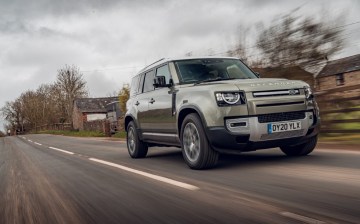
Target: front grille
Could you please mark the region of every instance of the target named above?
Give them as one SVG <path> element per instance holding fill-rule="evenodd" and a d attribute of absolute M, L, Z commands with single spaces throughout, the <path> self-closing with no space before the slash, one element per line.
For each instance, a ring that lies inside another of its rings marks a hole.
<path fill-rule="evenodd" d="M 258 118 L 259 123 L 265 123 L 283 121 L 295 120 L 304 119 L 305 117 L 305 112 L 286 112 L 282 113 L 278 113 L 259 115 Z"/>
<path fill-rule="evenodd" d="M 263 141 L 268 140 L 282 139 L 287 138 L 299 137 L 304 135 L 304 130 L 293 130 L 295 131 L 290 131 L 274 133 L 266 134 L 261 135 L 261 138 L 259 138 Z"/>
<path fill-rule="evenodd" d="M 265 91 L 253 92 L 253 97 L 266 97 L 281 96 L 285 96 L 300 95 L 300 89 L 287 89 L 283 90 L 275 90 Z"/>

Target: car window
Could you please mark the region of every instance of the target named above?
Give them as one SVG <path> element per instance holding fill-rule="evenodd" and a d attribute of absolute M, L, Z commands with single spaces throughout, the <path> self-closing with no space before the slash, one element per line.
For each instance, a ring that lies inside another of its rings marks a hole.
<path fill-rule="evenodd" d="M 138 89 L 137 93 L 142 93 L 143 91 L 144 82 L 144 78 L 145 74 L 140 74 L 139 77 L 140 81 L 139 82 Z"/>
<path fill-rule="evenodd" d="M 139 81 L 139 75 L 136 76 L 132 79 L 130 91 L 130 96 L 133 96 L 137 94 L 138 93 Z"/>
<path fill-rule="evenodd" d="M 153 87 L 154 79 L 154 72 L 152 71 L 145 73 L 144 85 L 143 89 L 143 93 L 148 92 L 154 90 L 154 85 Z"/>
<path fill-rule="evenodd" d="M 247 66 L 237 59 L 215 59 L 194 59 L 175 61 L 177 68 L 180 73 L 180 78 L 182 83 L 192 83 L 200 81 L 208 80 L 212 80 L 243 79 L 253 79 L 258 78 Z"/>
<path fill-rule="evenodd" d="M 162 66 L 158 68 L 157 67 L 156 76 L 164 76 L 166 80 L 166 84 L 169 84 L 171 77 L 168 65 L 167 64 L 163 66 Z"/>

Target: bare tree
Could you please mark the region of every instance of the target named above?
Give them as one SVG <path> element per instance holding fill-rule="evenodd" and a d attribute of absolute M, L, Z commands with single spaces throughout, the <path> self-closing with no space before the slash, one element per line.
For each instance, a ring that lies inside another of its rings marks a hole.
<path fill-rule="evenodd" d="M 73 105 L 73 101 L 77 98 L 81 98 L 85 97 L 89 94 L 86 89 L 86 82 L 83 78 L 83 76 L 78 67 L 74 66 L 69 66 L 67 65 L 63 68 L 58 70 L 57 79 L 55 83 L 55 86 L 57 90 L 57 96 L 59 99 L 59 106 L 63 111 L 65 118 L 66 122 L 72 122 Z"/>
<path fill-rule="evenodd" d="M 332 55 L 342 49 L 344 41 L 341 37 L 342 30 L 338 28 L 340 24 L 332 23 L 324 21 L 317 21 L 310 17 L 296 17 L 291 14 L 287 14 L 281 18 L 280 22 L 278 21 L 273 22 L 268 28 L 260 28 L 260 33 L 257 41 L 257 45 L 262 52 L 267 65 L 274 67 L 298 65 L 307 68 L 318 65 Z"/>
<path fill-rule="evenodd" d="M 87 96 L 86 85 L 78 68 L 74 66 L 65 66 L 64 68 L 59 70 L 56 82 L 53 84 L 43 84 L 35 91 L 29 90 L 22 93 L 15 101 L 6 103 L 0 110 L 1 115 L 4 117 L 11 129 L 16 129 L 24 131 L 26 129 L 33 129 L 42 125 L 52 124 L 67 121 L 72 122 L 73 99 Z"/>
<path fill-rule="evenodd" d="M 43 124 L 47 124 L 58 123 L 62 114 L 61 115 L 61 110 L 59 106 L 58 101 L 59 100 L 56 96 L 56 86 L 52 84 L 42 84 L 36 91 L 36 97 L 38 100 L 40 104 L 40 108 L 37 108 L 40 110 L 41 114 L 41 120 Z"/>
<path fill-rule="evenodd" d="M 29 90 L 23 93 L 22 93 L 19 99 L 22 103 L 23 111 L 22 110 L 22 115 L 27 123 L 33 128 L 35 128 L 45 123 L 42 121 L 43 115 L 43 104 L 41 99 L 37 93 L 38 92 Z"/>
<path fill-rule="evenodd" d="M 12 126 L 16 124 L 16 111 L 14 109 L 14 103 L 12 102 L 6 102 L 4 106 L 1 109 L 1 114 L 4 119 Z"/>
<path fill-rule="evenodd" d="M 8 123 L 8 125 L 12 127 L 14 129 L 23 129 L 24 121 L 23 108 L 22 103 L 20 99 L 16 99 L 15 101 L 11 102 L 6 102 L 4 106 L 0 109 L 2 115 Z"/>

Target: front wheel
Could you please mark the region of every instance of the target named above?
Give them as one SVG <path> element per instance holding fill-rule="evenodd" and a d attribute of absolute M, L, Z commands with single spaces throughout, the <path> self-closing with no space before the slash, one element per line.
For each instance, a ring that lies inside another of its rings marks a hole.
<path fill-rule="evenodd" d="M 137 130 L 133 121 L 131 121 L 128 126 L 127 129 L 127 146 L 129 154 L 132 158 L 142 158 L 146 157 L 148 151 L 148 147 L 147 144 L 140 140 L 138 136 Z"/>
<path fill-rule="evenodd" d="M 309 141 L 303 144 L 294 146 L 286 146 L 280 147 L 280 148 L 284 154 L 285 153 L 288 156 L 304 156 L 310 154 L 315 148 L 317 144 L 317 135 L 313 137 L 309 140 Z"/>
<path fill-rule="evenodd" d="M 216 165 L 218 160 L 218 152 L 214 151 L 209 144 L 202 124 L 200 118 L 197 114 L 193 113 L 186 116 L 182 124 L 181 130 L 181 134 L 182 152 L 184 159 L 189 167 L 193 169 L 203 169 L 210 168 Z"/>

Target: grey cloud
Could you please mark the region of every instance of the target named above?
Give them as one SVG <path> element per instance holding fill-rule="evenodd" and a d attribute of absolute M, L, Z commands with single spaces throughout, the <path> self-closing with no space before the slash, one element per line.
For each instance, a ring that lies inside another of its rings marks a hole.
<path fill-rule="evenodd" d="M 0 33 L 6 34 L 10 33 L 21 33 L 28 32 L 29 30 L 28 26 L 23 22 L 21 21 L 8 21 L 4 19 L 3 18 L 0 22 Z"/>
<path fill-rule="evenodd" d="M 0 1 L 1 6 L 0 11 L 1 15 L 10 18 L 26 18 L 28 19 L 42 17 L 49 15 L 59 17 L 66 17 L 75 14 L 85 15 L 91 13 L 100 13 L 105 10 L 111 9 L 116 7 L 135 8 L 140 6 L 147 7 L 156 7 L 164 4 L 165 0 L 153 0 L 155 1 L 137 0 L 132 1 L 124 0 L 75 0 L 77 1 L 67 0 L 56 1 L 50 0 L 38 0 L 34 1 L 22 0 L 13 0 L 9 1 L 5 0 Z"/>
<path fill-rule="evenodd" d="M 83 73 L 83 77 L 86 79 L 87 83 L 87 87 L 89 88 L 91 97 L 103 97 L 113 93 L 114 92 L 118 92 L 121 88 L 123 83 L 126 83 L 114 78 L 109 78 L 102 72 L 98 72 L 94 71 L 94 72 L 87 73 Z"/>

